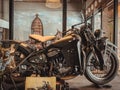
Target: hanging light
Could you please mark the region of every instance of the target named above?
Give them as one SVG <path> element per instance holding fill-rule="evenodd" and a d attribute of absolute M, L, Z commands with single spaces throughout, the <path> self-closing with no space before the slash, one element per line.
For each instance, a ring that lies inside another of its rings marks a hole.
<path fill-rule="evenodd" d="M 91 10 L 90 11 L 90 6 L 88 9 L 89 14 Z"/>
<path fill-rule="evenodd" d="M 91 10 L 95 9 L 94 8 L 93 3 L 91 6 Z"/>
<path fill-rule="evenodd" d="M 46 0 L 46 7 L 53 8 L 57 8 L 61 7 L 61 0 Z"/>
<path fill-rule="evenodd" d="M 101 3 L 101 0 L 98 0 L 99 3 Z"/>
<path fill-rule="evenodd" d="M 97 7 L 98 3 L 96 0 L 94 3 L 95 7 Z"/>

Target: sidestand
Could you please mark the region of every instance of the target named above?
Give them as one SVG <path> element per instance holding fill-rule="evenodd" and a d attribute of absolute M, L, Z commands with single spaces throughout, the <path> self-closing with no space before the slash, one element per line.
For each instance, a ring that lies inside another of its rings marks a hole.
<path fill-rule="evenodd" d="M 9 90 L 13 88 L 16 90 L 17 90 L 16 84 L 11 76 L 10 75 L 11 83 L 9 84 L 8 85 L 5 81 L 4 83 L 4 79 L 1 79 L 0 86 L 0 90 Z"/>
<path fill-rule="evenodd" d="M 2 78 L 0 76 L 0 90 L 3 90 L 2 82 Z"/>
<path fill-rule="evenodd" d="M 12 82 L 15 89 L 16 90 L 18 90 L 16 84 L 11 75 L 10 74 L 10 78 Z"/>

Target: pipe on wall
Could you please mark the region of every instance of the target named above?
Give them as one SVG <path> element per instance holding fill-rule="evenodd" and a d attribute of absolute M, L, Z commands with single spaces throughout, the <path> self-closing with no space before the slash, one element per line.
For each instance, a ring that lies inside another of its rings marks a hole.
<path fill-rule="evenodd" d="M 4 0 L 0 0 L 0 7 L 1 11 L 0 9 L 1 13 L 0 11 L 1 15 L 0 18 L 3 19 L 4 17 Z"/>
<path fill-rule="evenodd" d="M 9 0 L 9 39 L 12 40 L 13 40 L 13 36 L 14 32 L 13 33 L 14 29 L 14 0 Z"/>
<path fill-rule="evenodd" d="M 62 28 L 63 26 L 62 30 L 63 28 L 63 32 L 65 32 L 67 28 L 67 0 L 63 0 L 63 18 L 62 25 L 63 23 Z M 63 33 L 63 37 L 65 34 L 66 33 Z"/>
<path fill-rule="evenodd" d="M 113 37 L 114 41 L 114 44 L 117 45 L 118 45 L 118 0 L 114 0 L 114 39 Z"/>

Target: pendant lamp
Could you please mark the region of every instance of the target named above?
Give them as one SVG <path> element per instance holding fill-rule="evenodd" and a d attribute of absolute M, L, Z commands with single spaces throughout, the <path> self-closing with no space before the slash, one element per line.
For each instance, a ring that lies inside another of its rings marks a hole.
<path fill-rule="evenodd" d="M 61 7 L 61 1 L 59 0 L 46 0 L 46 7 L 51 8 L 57 8 Z"/>

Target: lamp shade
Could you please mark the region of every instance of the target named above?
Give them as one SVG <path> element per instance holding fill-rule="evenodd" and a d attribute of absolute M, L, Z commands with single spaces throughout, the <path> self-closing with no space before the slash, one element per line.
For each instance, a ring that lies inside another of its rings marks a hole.
<path fill-rule="evenodd" d="M 61 1 L 59 0 L 46 0 L 46 7 L 51 8 L 57 8 L 61 7 Z"/>

